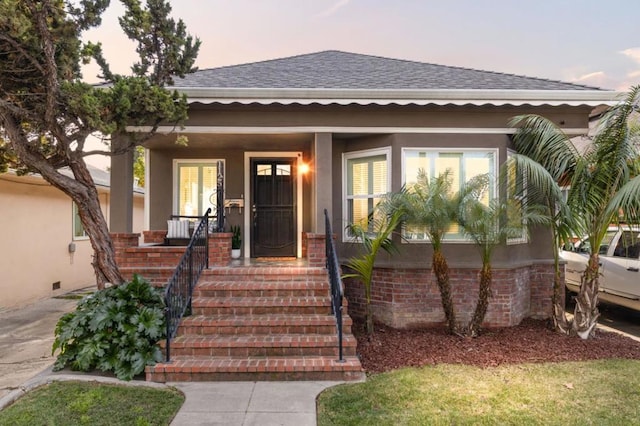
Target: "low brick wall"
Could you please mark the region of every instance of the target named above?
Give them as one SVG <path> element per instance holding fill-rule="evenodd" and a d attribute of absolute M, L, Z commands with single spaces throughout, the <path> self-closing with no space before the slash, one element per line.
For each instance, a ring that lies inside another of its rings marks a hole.
<path fill-rule="evenodd" d="M 167 234 L 167 230 L 151 230 L 149 231 L 143 231 L 143 240 L 145 244 L 159 244 L 163 243 L 165 238 Z"/>
<path fill-rule="evenodd" d="M 439 290 L 435 278 L 430 269 L 404 269 L 376 268 L 373 275 L 372 294 L 372 304 L 375 320 L 396 328 L 431 327 L 443 325 L 445 320 Z M 551 314 L 551 297 L 553 289 L 553 265 L 533 265 L 512 269 L 494 269 L 490 302 L 483 326 L 490 328 L 518 325 L 525 317 L 548 318 Z M 467 324 L 471 318 L 476 305 L 479 281 L 479 269 L 467 269 L 459 268 L 450 270 L 450 280 L 457 319 L 460 324 Z M 353 317 L 363 318 L 365 313 L 364 288 L 360 282 L 352 278 L 344 280 L 345 294 L 349 301 L 349 314 Z"/>

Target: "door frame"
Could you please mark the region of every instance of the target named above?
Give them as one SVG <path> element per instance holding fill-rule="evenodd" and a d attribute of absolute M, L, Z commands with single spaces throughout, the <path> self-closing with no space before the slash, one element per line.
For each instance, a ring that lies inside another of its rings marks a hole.
<path fill-rule="evenodd" d="M 244 219 L 244 238 L 245 242 L 244 247 L 244 258 L 251 258 L 251 232 L 248 232 L 251 225 L 251 204 L 252 200 L 251 185 L 251 160 L 263 158 L 278 159 L 298 159 L 295 163 L 296 173 L 294 183 L 294 191 L 296 202 L 296 258 L 302 258 L 302 251 L 303 203 L 303 195 L 302 180 L 303 176 L 300 171 L 303 161 L 302 152 L 279 152 L 244 152 L 244 194 L 246 194 L 245 200 Z"/>

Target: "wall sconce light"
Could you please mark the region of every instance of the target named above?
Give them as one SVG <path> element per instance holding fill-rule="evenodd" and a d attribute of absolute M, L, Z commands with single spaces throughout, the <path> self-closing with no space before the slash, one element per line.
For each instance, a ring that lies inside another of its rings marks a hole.
<path fill-rule="evenodd" d="M 299 172 L 304 175 L 305 174 L 307 174 L 310 170 L 309 164 L 307 163 L 302 163 L 299 168 Z"/>

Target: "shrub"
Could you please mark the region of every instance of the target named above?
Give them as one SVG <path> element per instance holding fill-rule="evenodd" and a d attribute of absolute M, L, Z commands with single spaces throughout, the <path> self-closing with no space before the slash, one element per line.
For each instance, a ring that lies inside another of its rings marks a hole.
<path fill-rule="evenodd" d="M 162 354 L 156 342 L 165 337 L 164 301 L 160 290 L 153 287 L 145 280 L 135 275 L 131 282 L 98 291 L 80 301 L 75 311 L 66 314 L 57 322 L 52 354 L 59 348 L 60 352 L 54 365 L 54 372 L 69 366 L 72 370 L 87 371 L 100 370 L 105 372 L 112 371 L 119 379 L 128 380 L 143 372 L 146 365 L 152 365 L 162 360 Z"/>

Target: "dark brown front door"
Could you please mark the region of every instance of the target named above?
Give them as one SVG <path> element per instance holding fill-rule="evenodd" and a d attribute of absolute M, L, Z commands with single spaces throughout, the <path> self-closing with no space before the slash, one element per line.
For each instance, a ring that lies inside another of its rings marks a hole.
<path fill-rule="evenodd" d="M 253 159 L 251 163 L 252 185 L 252 218 L 251 241 L 251 257 L 265 257 L 296 256 L 296 218 L 294 168 L 294 159 Z"/>

